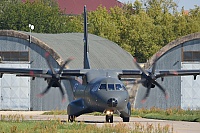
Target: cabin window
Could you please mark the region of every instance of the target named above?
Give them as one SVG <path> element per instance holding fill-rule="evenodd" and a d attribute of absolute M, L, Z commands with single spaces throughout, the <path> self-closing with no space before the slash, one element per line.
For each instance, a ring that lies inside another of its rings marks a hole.
<path fill-rule="evenodd" d="M 115 90 L 114 84 L 108 84 L 108 90 Z"/>
<path fill-rule="evenodd" d="M 105 89 L 106 90 L 107 89 L 106 85 L 107 86 L 106 84 L 101 84 L 99 88 L 100 90 Z"/>

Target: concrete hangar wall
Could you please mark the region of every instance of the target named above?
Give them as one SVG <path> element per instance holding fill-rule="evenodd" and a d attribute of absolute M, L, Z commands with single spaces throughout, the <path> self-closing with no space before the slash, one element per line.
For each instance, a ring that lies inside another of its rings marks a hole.
<path fill-rule="evenodd" d="M 138 91 L 137 91 L 135 103 L 135 108 L 149 108 L 154 107 L 166 109 L 166 108 L 179 107 L 183 109 L 199 109 L 200 107 L 200 76 L 197 76 L 196 80 L 194 80 L 194 76 L 184 76 L 180 77 L 179 76 L 175 77 L 165 77 L 163 81 L 162 82 L 160 78 L 156 80 L 168 91 L 169 95 L 169 99 L 167 101 L 165 98 L 163 93 L 156 87 L 151 89 L 149 97 L 147 99 L 146 103 L 142 104 L 141 100 L 145 94 L 146 90 L 147 89 L 142 86 L 140 86 Z M 159 60 L 158 58 L 156 69 L 161 70 L 165 70 L 169 69 L 173 70 L 182 69 L 200 69 L 200 33 L 194 33 L 196 34 L 191 34 L 178 39 L 174 41 L 173 41 L 164 47 L 157 53 L 147 62 L 146 66 L 151 66 L 156 57 L 157 54 L 160 55 Z"/>
<path fill-rule="evenodd" d="M 0 67 L 35 68 L 45 69 L 49 69 L 45 59 L 45 53 L 48 51 L 50 54 L 50 61 L 55 68 L 59 68 L 59 64 L 60 64 L 69 57 L 73 57 L 75 58 L 69 65 L 70 68 L 77 69 L 83 68 L 83 33 L 76 33 L 54 34 L 47 34 L 31 33 L 31 43 L 30 40 L 30 33 L 16 31 L 10 30 L 0 30 L 0 57 L 1 55 Z M 69 102 L 73 99 L 73 95 L 69 84 L 67 81 L 63 81 L 62 83 L 66 90 L 66 94 L 67 102 L 62 104 L 61 100 L 61 96 L 60 92 L 58 88 L 54 88 L 50 89 L 48 93 L 42 98 L 38 98 L 37 95 L 41 92 L 47 87 L 47 83 L 42 79 L 36 77 L 34 81 L 29 77 L 17 77 L 11 74 L 4 74 L 0 81 L 0 94 L 1 98 L 0 103 L 0 110 L 45 110 L 62 109 L 66 109 Z M 106 39 L 90 34 L 89 35 L 89 39 L 88 41 L 90 50 L 91 68 L 102 68 L 131 69 L 135 68 L 132 60 L 132 56 L 122 49 L 116 44 Z"/>

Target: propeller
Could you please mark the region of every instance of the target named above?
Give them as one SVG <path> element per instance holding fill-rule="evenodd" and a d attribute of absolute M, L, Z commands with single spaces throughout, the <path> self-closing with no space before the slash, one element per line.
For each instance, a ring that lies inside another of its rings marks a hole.
<path fill-rule="evenodd" d="M 50 63 L 49 59 L 49 55 L 51 54 L 47 53 L 45 55 L 47 63 L 50 69 L 47 73 L 52 76 L 49 79 L 48 85 L 43 92 L 42 92 L 37 96 L 41 97 L 49 91 L 51 87 L 59 87 L 60 93 L 61 91 L 62 98 L 62 102 L 65 102 L 65 98 L 64 94 L 65 96 L 64 90 L 61 84 L 61 74 L 66 65 L 72 60 L 73 60 L 73 58 L 69 58 L 64 62 L 62 66 L 61 65 L 59 71 L 55 71 L 55 70 Z"/>
<path fill-rule="evenodd" d="M 155 60 L 152 66 L 152 67 L 151 71 L 148 71 L 148 72 L 142 68 L 141 67 L 137 62 L 136 59 L 133 60 L 138 69 L 141 70 L 142 74 L 142 78 L 139 80 L 137 80 L 133 83 L 137 84 L 141 83 L 143 86 L 147 88 L 147 90 L 141 102 L 144 103 L 149 95 L 151 88 L 154 88 L 156 85 L 164 94 L 166 99 L 168 99 L 168 96 L 167 91 L 155 80 L 157 79 L 155 75 L 156 63 L 158 59 L 158 55 L 157 55 Z"/>

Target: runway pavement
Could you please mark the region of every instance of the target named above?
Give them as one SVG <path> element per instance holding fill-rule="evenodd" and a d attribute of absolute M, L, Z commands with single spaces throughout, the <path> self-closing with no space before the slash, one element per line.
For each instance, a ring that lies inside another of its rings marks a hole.
<path fill-rule="evenodd" d="M 200 123 L 198 122 L 190 122 L 176 121 L 158 120 L 151 119 L 139 118 L 131 117 L 129 123 L 126 123 L 127 126 L 131 126 L 130 127 L 134 125 L 134 123 L 139 123 L 145 126 L 148 124 L 151 124 L 157 127 L 158 125 L 162 126 L 166 126 L 166 125 L 170 126 L 170 129 L 172 129 L 174 133 L 200 133 Z M 12 115 L 23 115 L 25 121 L 26 120 L 48 120 L 59 119 L 63 121 L 67 121 L 68 117 L 67 115 L 40 115 L 44 113 L 44 111 L 0 111 L 0 115 L 2 116 L 3 115 L 7 116 Z M 82 115 L 75 119 L 78 121 L 83 122 L 84 122 L 87 124 L 94 124 L 98 126 L 101 126 L 105 124 L 105 116 L 100 116 L 86 115 Z M 112 124 L 116 124 L 122 122 L 122 120 L 120 117 L 116 116 L 114 116 L 114 123 Z M 107 122 L 106 124 L 108 124 Z"/>

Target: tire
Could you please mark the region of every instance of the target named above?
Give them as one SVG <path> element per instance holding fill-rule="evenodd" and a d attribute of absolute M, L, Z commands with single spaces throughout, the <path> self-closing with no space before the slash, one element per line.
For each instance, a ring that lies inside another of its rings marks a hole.
<path fill-rule="evenodd" d="M 109 123 L 113 123 L 113 115 L 109 116 L 110 115 L 106 115 L 106 122 Z"/>
<path fill-rule="evenodd" d="M 68 115 L 68 122 L 74 122 L 75 120 L 75 116 L 73 115 Z"/>
<path fill-rule="evenodd" d="M 123 122 L 129 122 L 129 119 L 131 118 L 127 117 L 123 117 Z"/>
<path fill-rule="evenodd" d="M 110 123 L 113 123 L 113 115 L 111 115 L 110 118 Z"/>
<path fill-rule="evenodd" d="M 109 117 L 110 116 L 106 115 L 106 122 L 109 123 Z"/>

